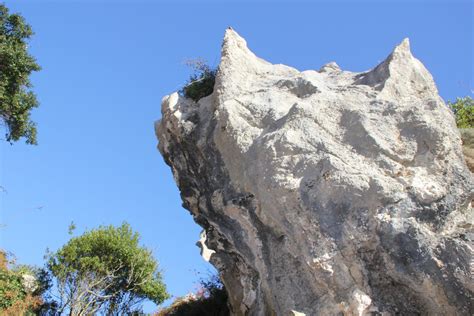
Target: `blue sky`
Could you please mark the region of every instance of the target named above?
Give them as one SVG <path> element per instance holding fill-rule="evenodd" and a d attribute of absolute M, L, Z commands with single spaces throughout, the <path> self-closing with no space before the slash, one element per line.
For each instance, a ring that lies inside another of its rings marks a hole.
<path fill-rule="evenodd" d="M 160 263 L 165 281 L 171 294 L 178 296 L 194 290 L 200 273 L 212 268 L 202 260 L 195 244 L 200 230 L 186 210 L 182 209 L 178 191 L 169 169 L 156 149 L 157 142 L 152 124 L 160 117 L 160 101 L 163 96 L 180 88 L 189 76 L 189 71 L 182 63 L 187 58 L 202 57 L 214 65 L 218 64 L 222 37 L 226 27 L 231 26 L 246 39 L 251 49 L 259 56 L 275 63 L 284 63 L 302 70 L 319 68 L 328 61 L 335 61 L 344 69 L 354 71 L 368 70 L 383 60 L 403 38 L 409 37 L 413 52 L 433 74 L 441 95 L 446 101 L 461 96 L 471 95 L 473 71 L 473 9 L 470 1 L 337 1 L 333 2 L 301 1 L 168 1 L 5 1 L 12 11 L 21 13 L 33 27 L 36 34 L 30 43 L 30 50 L 44 70 L 33 75 L 34 89 L 42 105 L 32 113 L 39 129 L 38 146 L 0 142 L 0 184 L 8 191 L 0 194 L 0 224 L 0 247 L 14 253 L 20 263 L 42 265 L 45 248 L 55 250 L 68 241 L 67 227 L 71 221 L 75 221 L 80 234 L 84 229 L 127 221 L 142 237 L 142 243 L 153 250 Z"/>

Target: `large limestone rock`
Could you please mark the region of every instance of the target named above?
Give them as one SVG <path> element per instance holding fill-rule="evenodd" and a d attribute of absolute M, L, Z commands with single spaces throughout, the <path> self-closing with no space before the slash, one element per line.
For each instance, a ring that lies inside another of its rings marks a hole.
<path fill-rule="evenodd" d="M 183 204 L 207 233 L 201 239 L 205 253 L 219 270 L 230 295 L 233 314 L 241 315 L 473 315 L 472 248 L 473 213 L 470 204 L 473 195 L 473 178 L 464 161 L 460 136 L 451 113 L 439 96 L 431 75 L 411 53 L 407 38 L 383 62 L 369 72 L 357 73 L 342 70 L 334 63 L 327 64 L 318 71 L 299 71 L 288 66 L 271 64 L 255 56 L 237 33 L 230 29 L 226 32 L 214 93 L 196 103 L 173 93 L 162 100 L 162 119 L 156 125 L 160 151 L 171 168 L 182 195 Z"/>

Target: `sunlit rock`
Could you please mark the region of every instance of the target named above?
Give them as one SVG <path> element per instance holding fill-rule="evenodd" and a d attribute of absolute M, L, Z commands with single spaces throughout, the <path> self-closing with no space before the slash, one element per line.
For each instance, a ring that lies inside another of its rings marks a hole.
<path fill-rule="evenodd" d="M 431 75 L 412 54 L 407 39 L 397 46 L 387 59 L 370 71 L 358 73 L 341 70 L 336 63 L 327 64 L 318 71 L 299 71 L 288 66 L 271 64 L 255 56 L 236 32 L 230 29 L 226 32 L 214 93 L 196 103 L 173 93 L 162 100 L 162 120 L 156 124 L 160 152 L 171 167 L 185 206 L 206 232 L 205 244 L 213 251 L 210 260 L 219 270 L 230 297 L 233 313 L 239 315 L 367 315 L 377 312 L 386 315 L 470 315 L 474 313 L 472 293 L 473 285 L 471 272 L 473 212 L 470 203 L 473 197 L 473 179 L 463 157 L 461 139 L 452 114 L 439 96 Z"/>

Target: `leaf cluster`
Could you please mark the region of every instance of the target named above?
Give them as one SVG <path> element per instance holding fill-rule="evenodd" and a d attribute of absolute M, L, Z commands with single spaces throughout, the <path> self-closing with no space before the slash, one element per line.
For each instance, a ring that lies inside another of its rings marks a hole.
<path fill-rule="evenodd" d="M 455 102 L 448 102 L 448 105 L 451 109 L 455 115 L 457 127 L 460 128 L 474 128 L 474 101 L 471 97 L 467 96 L 463 98 L 457 98 Z"/>
<path fill-rule="evenodd" d="M 35 123 L 30 120 L 30 110 L 38 106 L 38 102 L 34 93 L 30 90 L 31 84 L 29 77 L 33 71 L 39 71 L 40 67 L 32 56 L 28 52 L 27 40 L 33 35 L 32 29 L 25 21 L 23 17 L 17 14 L 9 14 L 8 8 L 4 5 L 0 3 L 0 118 L 4 123 L 6 130 L 6 140 L 10 142 L 16 141 L 25 136 L 27 144 L 37 144 Z"/>
<path fill-rule="evenodd" d="M 41 297 L 45 291 L 49 288 L 50 284 L 47 273 L 43 270 L 27 266 L 17 266 L 9 270 L 7 255 L 2 251 L 0 251 L 0 257 L 2 264 L 0 267 L 0 314 L 5 315 L 33 315 L 39 312 L 43 305 L 43 301 Z M 25 280 L 24 276 L 31 276 L 34 280 L 33 288 L 28 288 L 25 284 Z"/>
<path fill-rule="evenodd" d="M 18 301 L 23 301 L 27 294 L 23 287 L 21 275 L 17 274 L 5 269 L 0 269 L 0 310 L 4 310 L 14 305 Z"/>
<path fill-rule="evenodd" d="M 212 68 L 204 61 L 200 59 L 196 59 L 187 61 L 186 64 L 194 70 L 194 72 L 190 77 L 186 85 L 180 90 L 180 94 L 187 98 L 189 98 L 196 102 L 197 102 L 202 98 L 207 96 L 213 93 L 217 71 L 217 70 Z"/>

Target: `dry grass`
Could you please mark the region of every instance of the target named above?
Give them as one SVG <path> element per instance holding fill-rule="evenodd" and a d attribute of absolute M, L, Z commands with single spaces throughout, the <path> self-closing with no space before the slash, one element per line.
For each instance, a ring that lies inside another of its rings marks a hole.
<path fill-rule="evenodd" d="M 7 316 L 30 315 L 34 315 L 35 313 L 34 311 L 38 309 L 42 306 L 43 302 L 41 298 L 37 296 L 33 296 L 28 294 L 22 301 L 15 301 L 12 305 L 5 309 L 0 311 L 0 316 Z"/>
<path fill-rule="evenodd" d="M 470 171 L 474 173 L 474 128 L 471 128 L 467 129 L 460 129 L 462 139 L 463 143 L 463 150 L 467 165 L 469 167 Z"/>
<path fill-rule="evenodd" d="M 8 261 L 6 253 L 2 250 L 0 250 L 0 269 L 4 269 L 5 270 L 7 269 Z"/>

